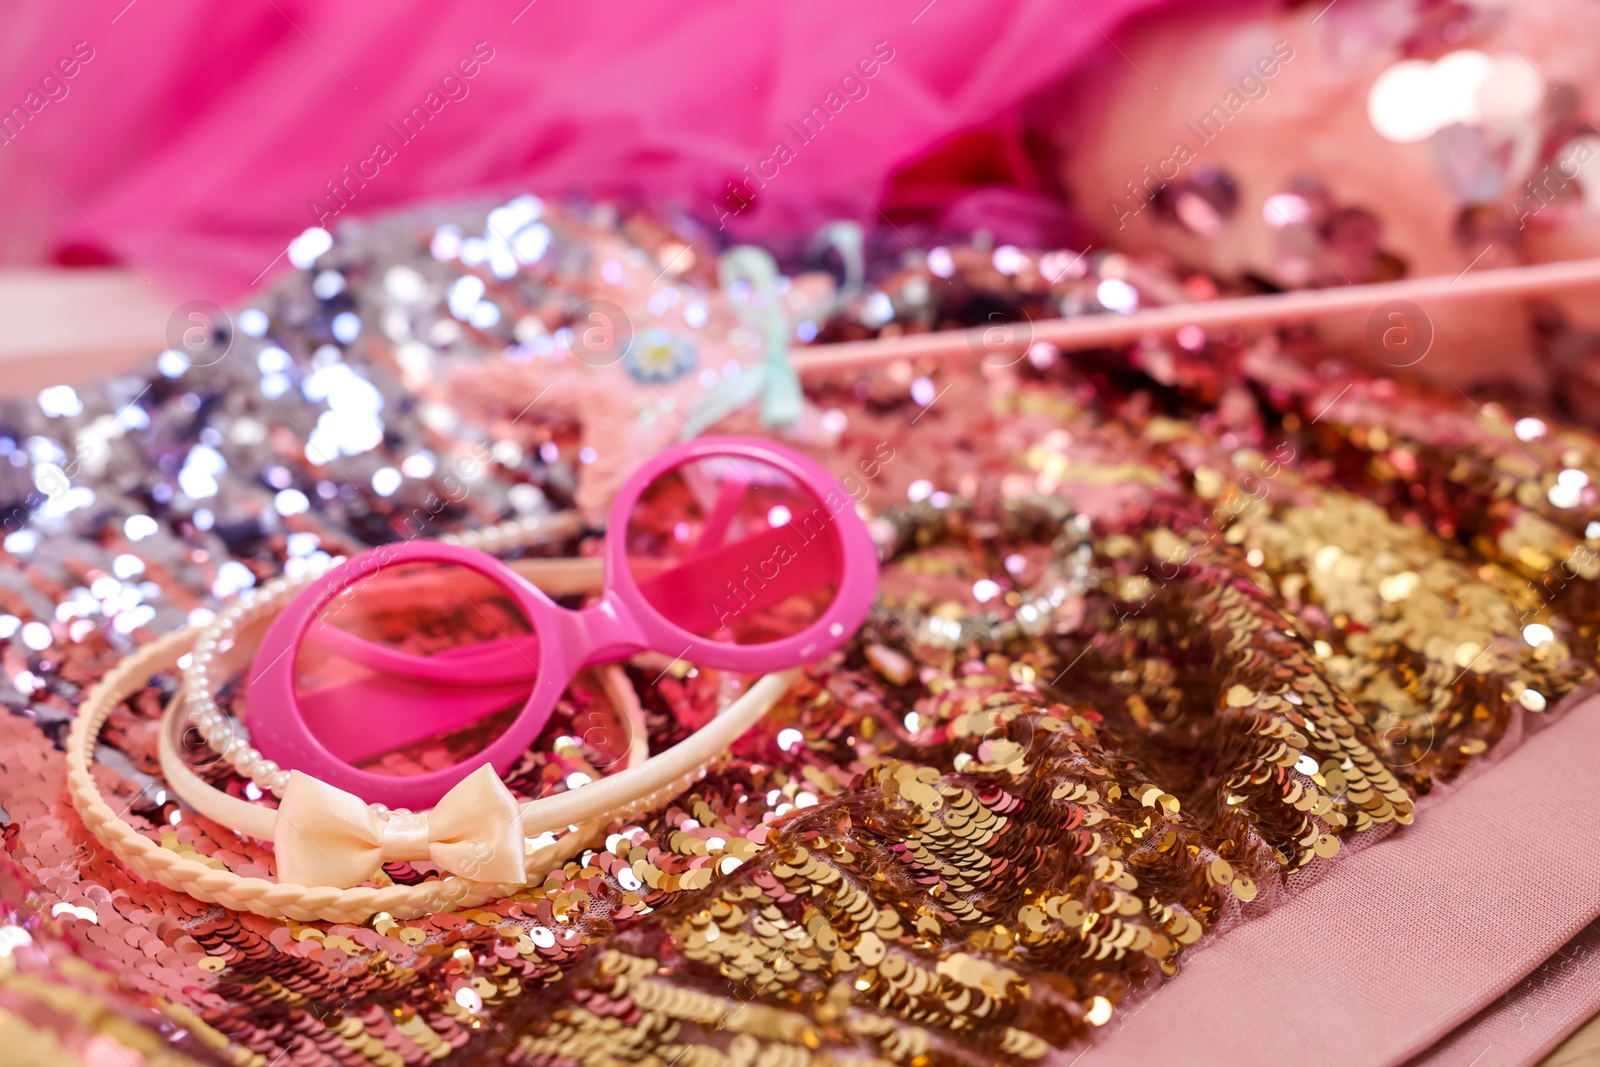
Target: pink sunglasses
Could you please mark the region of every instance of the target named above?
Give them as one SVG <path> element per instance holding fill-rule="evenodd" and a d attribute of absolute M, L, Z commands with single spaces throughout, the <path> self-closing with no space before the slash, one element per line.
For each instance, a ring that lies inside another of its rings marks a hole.
<path fill-rule="evenodd" d="M 677 445 L 648 460 L 624 485 L 614 504 L 604 546 L 605 589 L 600 601 L 579 611 L 563 609 L 504 562 L 474 549 L 432 541 L 376 547 L 344 562 L 310 585 L 275 619 L 255 656 L 247 691 L 252 738 L 262 755 L 375 803 L 422 810 L 487 761 L 503 776 L 544 728 L 564 690 L 583 667 L 651 650 L 700 666 L 755 675 L 798 665 L 840 647 L 871 610 L 878 579 L 876 551 L 851 497 L 824 469 L 788 449 L 755 439 L 722 436 Z M 406 776 L 354 766 L 411 743 L 464 730 L 488 732 L 498 725 L 500 732 L 463 762 Z"/>

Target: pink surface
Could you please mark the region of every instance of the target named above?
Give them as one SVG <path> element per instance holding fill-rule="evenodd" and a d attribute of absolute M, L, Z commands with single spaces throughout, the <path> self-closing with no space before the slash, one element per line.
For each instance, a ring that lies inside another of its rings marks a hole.
<path fill-rule="evenodd" d="M 1561 1041 L 1600 1010 L 1600 922 L 1596 920 L 1508 992 L 1419 1057 L 1409 1062 L 1409 1067 L 1488 1067 L 1492 1064 L 1532 1064 L 1553 1050 Z"/>
<path fill-rule="evenodd" d="M 1600 835 L 1600 807 L 1583 799 L 1600 752 L 1600 697 L 1590 696 L 1462 784 L 1421 807 L 1415 824 L 1340 860 L 1291 902 L 1242 923 L 1188 955 L 1179 976 L 1128 1011 L 1076 1063 L 1078 1067 L 1223 1062 L 1238 1065 L 1328 1062 L 1343 1067 L 1398 1065 L 1431 1052 L 1420 1062 L 1500 1067 L 1533 1062 L 1600 1004 L 1600 978 L 1587 929 L 1600 913 L 1600 862 L 1589 845 Z"/>
<path fill-rule="evenodd" d="M 314 222 L 313 197 L 332 205 L 324 185 L 360 168 L 381 139 L 395 152 L 353 196 L 346 218 L 403 205 L 501 190 L 650 194 L 714 219 L 728 180 L 763 164 L 773 179 L 729 228 L 741 234 L 806 228 L 837 217 L 877 222 L 873 206 L 893 169 L 961 131 L 1008 122 L 1008 108 L 1106 45 L 1102 33 L 1163 0 L 991 0 L 896 0 L 870 5 L 824 0 L 732 4 L 721 0 L 473 0 L 447 5 L 407 0 L 382 5 L 278 0 L 241 6 L 206 0 L 98 0 L 69 6 L 19 0 L 0 11 L 0 108 L 20 107 L 79 41 L 94 55 L 62 84 L 0 152 L 0 261 L 41 262 L 74 242 L 125 258 L 176 295 L 226 301 L 240 295 L 298 232 Z M 821 133 L 804 143 L 790 129 L 832 92 L 844 102 Z M 404 144 L 392 129 L 433 90 L 444 102 L 419 134 Z M 463 98 L 449 101 L 440 82 L 475 50 L 491 58 L 445 88 Z M 773 154 L 780 138 L 793 150 L 787 161 Z"/>

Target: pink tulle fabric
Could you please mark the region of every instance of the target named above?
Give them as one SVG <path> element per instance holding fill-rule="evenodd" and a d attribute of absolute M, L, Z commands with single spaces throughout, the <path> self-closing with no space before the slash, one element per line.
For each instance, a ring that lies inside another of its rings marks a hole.
<path fill-rule="evenodd" d="M 0 114 L 21 106 L 81 41 L 94 53 L 23 125 L 0 148 L 0 261 L 12 263 L 128 261 L 175 296 L 229 301 L 288 264 L 279 256 L 289 239 L 315 221 L 314 198 L 334 207 L 324 183 L 339 182 L 353 195 L 338 222 L 402 205 L 512 190 L 648 196 L 714 220 L 727 208 L 726 185 L 747 167 L 776 173 L 749 208 L 725 219 L 738 238 L 807 228 L 833 218 L 879 221 L 875 203 L 896 168 L 973 129 L 1004 127 L 1021 99 L 1082 63 L 1124 20 L 1165 0 L 891 0 L 871 5 L 832 0 L 782 0 L 761 4 L 698 0 L 469 0 L 448 4 L 403 0 L 382 4 L 278 0 L 240 5 L 208 0 L 103 0 L 67 5 L 21 0 L 0 10 Z M 434 91 L 444 103 L 415 138 L 402 144 L 392 128 Z M 791 129 L 832 93 L 845 102 L 812 140 L 802 142 Z M 345 166 L 361 172 L 381 139 L 394 153 L 363 186 L 345 180 Z M 493 49 L 474 76 L 441 89 L 441 81 L 477 50 Z M 871 77 L 840 87 L 874 51 L 893 54 Z M 792 148 L 789 159 L 773 160 L 780 139 Z"/>

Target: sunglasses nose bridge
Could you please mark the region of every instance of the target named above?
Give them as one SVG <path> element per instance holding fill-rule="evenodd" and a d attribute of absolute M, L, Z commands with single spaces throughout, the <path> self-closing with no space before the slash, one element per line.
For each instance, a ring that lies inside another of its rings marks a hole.
<path fill-rule="evenodd" d="M 608 590 L 600 601 L 579 611 L 562 611 L 559 615 L 563 647 L 569 650 L 568 659 L 574 669 L 587 664 L 625 659 L 645 650 L 648 646 L 643 632 L 614 591 Z"/>

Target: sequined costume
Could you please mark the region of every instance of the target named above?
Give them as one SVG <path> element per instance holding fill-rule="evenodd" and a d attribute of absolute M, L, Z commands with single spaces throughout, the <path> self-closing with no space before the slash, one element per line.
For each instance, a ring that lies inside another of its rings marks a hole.
<path fill-rule="evenodd" d="M 1339 854 L 1427 815 L 1426 794 L 1509 734 L 1534 727 L 1595 678 L 1599 441 L 1534 413 L 1302 370 L 1267 340 L 1065 358 L 1045 350 L 1014 366 L 904 366 L 806 380 L 820 417 L 801 443 L 859 493 L 885 548 L 884 604 L 853 645 L 826 661 L 700 785 L 511 899 L 422 920 L 310 925 L 230 913 L 132 878 L 88 838 L 63 792 L 59 742 L 83 689 L 143 637 L 210 615 L 214 601 L 316 556 L 570 505 L 605 440 L 560 406 L 480 423 L 442 392 L 484 360 L 562 358 L 553 330 L 508 345 L 502 327 L 589 284 L 551 258 L 546 282 L 527 269 L 459 309 L 460 244 L 439 253 L 440 217 L 402 216 L 358 234 L 239 314 L 231 349 L 205 367 L 165 354 L 157 374 L 6 405 L 0 424 L 8 513 L 2 615 L 8 715 L 0 718 L 0 794 L 7 854 L 0 1010 L 76 959 L 104 969 L 150 1029 L 184 1030 L 182 1053 L 246 1064 L 479 1062 L 725 1064 L 1028 1062 L 1078 1045 L 1169 976 L 1205 936 L 1283 902 L 1318 878 L 1337 877 Z M 271 852 L 188 812 L 163 790 L 154 759 L 154 725 L 176 679 L 159 677 L 108 722 L 96 775 L 147 834 L 242 874 L 270 874 Z M 507 782 L 524 797 L 575 787 L 573 769 L 607 767 L 616 744 L 588 720 L 603 697 L 579 684 Z M 910 270 L 882 283 L 892 320 L 845 312 L 820 328 L 823 340 L 982 319 L 971 281 Z M 642 660 L 628 667 L 645 703 L 652 749 L 672 743 L 725 699 L 732 681 L 713 672 Z M 1007 299 L 1061 303 L 1091 281 L 1064 269 Z M 254 800 L 260 792 L 201 759 L 213 782 Z M 616 261 L 654 275 L 659 242 Z M 425 865 L 389 865 L 395 882 L 435 876 Z M 394 757 L 395 767 L 447 757 L 426 747 Z M 574 216 L 552 213 L 555 248 Z"/>

